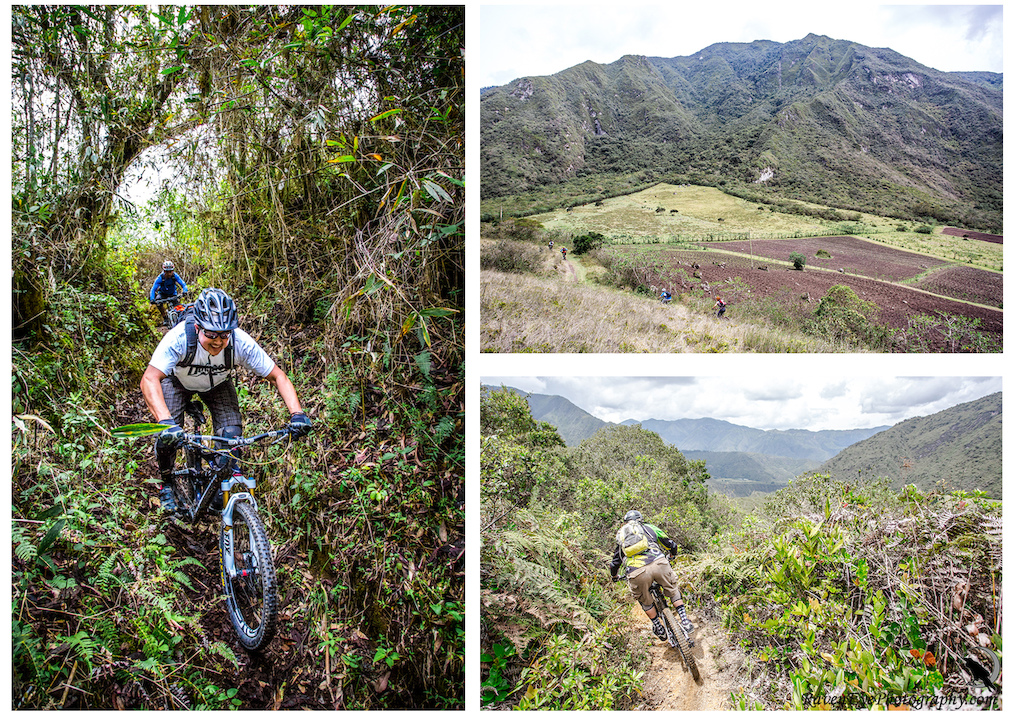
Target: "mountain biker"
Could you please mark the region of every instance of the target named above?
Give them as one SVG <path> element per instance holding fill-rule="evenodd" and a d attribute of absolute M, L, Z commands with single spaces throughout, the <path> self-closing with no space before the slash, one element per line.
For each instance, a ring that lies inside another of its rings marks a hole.
<path fill-rule="evenodd" d="M 625 563 L 627 580 L 631 594 L 640 604 L 651 621 L 653 633 L 664 642 L 668 637 L 664 626 L 657 618 L 657 613 L 653 601 L 645 606 L 644 598 L 650 599 L 649 591 L 652 580 L 656 581 L 664 588 L 679 616 L 681 624 L 688 634 L 695 628 L 686 615 L 677 578 L 665 554 L 659 546 L 663 547 L 674 557 L 679 549 L 666 533 L 653 525 L 643 522 L 641 512 L 631 509 L 624 516 L 625 523 L 616 534 L 616 544 L 610 566 L 611 576 L 614 582 L 621 564 Z M 630 540 L 630 533 L 642 533 L 643 539 L 635 547 Z"/>
<path fill-rule="evenodd" d="M 161 315 L 164 316 L 164 303 L 158 303 L 159 300 L 175 297 L 180 285 L 182 297 L 188 293 L 187 287 L 181 277 L 176 273 L 174 263 L 168 260 L 163 263 L 162 272 L 156 279 L 151 289 L 149 296 L 151 304 L 156 305 Z"/>
<path fill-rule="evenodd" d="M 231 375 L 234 367 L 240 365 L 273 382 L 291 416 L 288 428 L 293 436 L 304 436 L 313 428 L 310 419 L 303 411 L 293 385 L 286 374 L 251 336 L 239 328 L 235 303 L 222 289 L 206 288 L 200 293 L 191 312 L 182 323 L 166 333 L 154 352 L 141 381 L 140 387 L 150 412 L 157 421 L 170 427 L 158 434 L 155 451 L 161 482 L 160 501 L 166 511 L 173 513 L 177 507 L 173 493 L 173 465 L 177 447 L 184 441 L 185 434 L 182 428 L 185 408 L 195 393 L 210 409 L 215 436 L 232 438 L 242 436 L 242 424 L 237 395 Z M 189 363 L 190 340 L 193 353 Z"/>
<path fill-rule="evenodd" d="M 563 246 L 560 251 L 564 260 L 566 259 L 567 251 L 568 253 L 567 248 Z"/>
<path fill-rule="evenodd" d="M 664 288 L 663 288 L 659 297 L 660 302 L 667 304 L 671 303 L 672 297 L 671 293 Z"/>
<path fill-rule="evenodd" d="M 723 317 L 725 313 L 726 305 L 725 301 L 720 297 L 716 296 L 717 317 Z"/>

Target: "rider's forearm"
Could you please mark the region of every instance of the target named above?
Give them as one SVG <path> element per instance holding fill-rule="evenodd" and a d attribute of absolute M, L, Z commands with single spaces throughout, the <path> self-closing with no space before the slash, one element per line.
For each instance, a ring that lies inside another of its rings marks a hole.
<path fill-rule="evenodd" d="M 144 374 L 140 386 L 148 408 L 155 421 L 160 421 L 171 418 L 170 412 L 165 402 L 162 389 L 160 372 L 150 365 Z"/>
<path fill-rule="evenodd" d="M 267 378 L 273 381 L 283 402 L 284 402 L 290 414 L 294 414 L 302 411 L 302 407 L 299 401 L 296 390 L 288 377 L 282 369 L 276 365 Z"/>

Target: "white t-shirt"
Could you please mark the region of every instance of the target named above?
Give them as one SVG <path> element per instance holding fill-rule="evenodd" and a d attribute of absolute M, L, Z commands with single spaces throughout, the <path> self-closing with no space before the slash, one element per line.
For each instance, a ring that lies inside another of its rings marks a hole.
<path fill-rule="evenodd" d="M 226 380 L 231 372 L 225 365 L 226 347 L 213 358 L 197 339 L 194 358 L 190 366 L 179 366 L 178 362 L 184 357 L 187 347 L 185 327 L 187 321 L 182 321 L 165 334 L 152 356 L 149 364 L 168 376 L 172 375 L 188 390 L 198 392 L 208 391 Z M 240 329 L 234 329 L 233 366 L 243 366 L 262 377 L 268 376 L 276 365 L 264 350 L 251 336 Z"/>

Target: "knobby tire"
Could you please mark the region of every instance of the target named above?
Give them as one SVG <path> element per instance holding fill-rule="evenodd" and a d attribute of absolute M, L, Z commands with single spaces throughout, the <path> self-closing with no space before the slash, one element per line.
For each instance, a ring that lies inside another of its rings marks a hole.
<path fill-rule="evenodd" d="M 692 676 L 695 683 L 700 684 L 701 680 L 698 668 L 690 647 L 686 632 L 676 618 L 665 609 L 662 613 L 662 619 L 672 635 L 676 648 L 680 655 L 682 660 L 683 666 L 688 669 Z"/>
<path fill-rule="evenodd" d="M 227 533 L 222 523 L 221 532 L 222 548 L 226 538 L 233 538 L 235 566 L 240 572 L 243 568 L 254 571 L 249 575 L 229 579 L 221 558 L 222 584 L 227 597 L 226 605 L 230 621 L 242 644 L 247 650 L 254 651 L 259 649 L 270 641 L 276 628 L 278 605 L 275 574 L 270 544 L 261 521 L 251 503 L 242 500 L 234 507 L 233 528 Z"/>

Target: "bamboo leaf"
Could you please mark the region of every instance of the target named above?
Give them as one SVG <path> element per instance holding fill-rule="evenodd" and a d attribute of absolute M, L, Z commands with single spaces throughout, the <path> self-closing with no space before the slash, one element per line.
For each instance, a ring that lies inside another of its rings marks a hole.
<path fill-rule="evenodd" d="M 371 123 L 375 121 L 384 119 L 399 113 L 401 112 L 401 109 L 391 109 L 376 116 L 371 118 L 370 121 Z"/>
<path fill-rule="evenodd" d="M 425 178 L 422 182 L 423 187 L 427 192 L 435 201 L 442 202 L 452 203 L 453 200 L 449 193 L 436 183 L 426 179 Z"/>
<path fill-rule="evenodd" d="M 156 434 L 169 428 L 169 425 L 158 424 L 154 423 L 137 423 L 118 427 L 111 430 L 111 434 L 116 438 L 134 438 Z"/>

